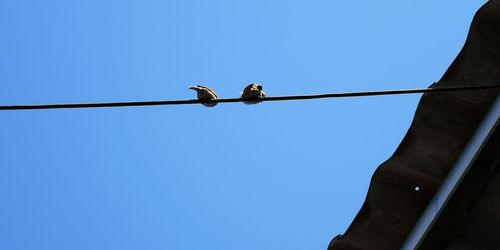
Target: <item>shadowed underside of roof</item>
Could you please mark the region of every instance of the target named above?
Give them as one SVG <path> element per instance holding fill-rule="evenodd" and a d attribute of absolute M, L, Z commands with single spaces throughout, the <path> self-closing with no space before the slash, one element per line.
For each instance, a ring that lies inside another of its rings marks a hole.
<path fill-rule="evenodd" d="M 409 130 L 394 154 L 376 170 L 372 178 L 365 202 L 345 234 L 335 239 L 328 248 L 329 250 L 372 249 L 399 249 L 421 214 L 458 158 L 498 94 L 497 90 L 473 91 L 423 94 Z M 468 85 L 478 85 L 488 83 L 500 83 L 500 0 L 490 0 L 476 14 L 471 25 L 464 47 L 442 78 L 435 86 L 442 87 Z M 492 185 L 486 187 L 496 190 Z"/>

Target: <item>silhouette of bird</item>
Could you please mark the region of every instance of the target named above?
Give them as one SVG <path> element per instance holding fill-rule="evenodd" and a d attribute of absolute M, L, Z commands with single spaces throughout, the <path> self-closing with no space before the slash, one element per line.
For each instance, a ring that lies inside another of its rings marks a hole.
<path fill-rule="evenodd" d="M 195 90 L 197 92 L 197 96 L 198 100 L 204 101 L 205 100 L 213 100 L 218 99 L 218 98 L 217 94 L 214 91 L 207 87 L 199 85 L 195 85 L 197 86 L 191 86 L 189 89 Z M 207 107 L 213 107 L 217 105 L 217 102 L 207 103 L 202 102 L 203 105 Z"/>
<path fill-rule="evenodd" d="M 247 99 L 249 100 L 242 101 L 246 104 L 256 104 L 263 101 L 259 100 L 259 98 L 261 98 L 266 97 L 266 93 L 263 90 L 263 89 L 262 85 L 254 83 L 253 83 L 251 84 L 250 84 L 246 87 L 245 88 L 241 94 L 241 98 Z"/>

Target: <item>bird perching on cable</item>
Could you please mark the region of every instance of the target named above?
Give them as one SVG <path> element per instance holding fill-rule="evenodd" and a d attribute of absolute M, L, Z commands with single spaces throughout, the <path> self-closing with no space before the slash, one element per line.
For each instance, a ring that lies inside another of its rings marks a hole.
<path fill-rule="evenodd" d="M 218 97 L 216 93 L 214 91 L 207 87 L 199 85 L 198 85 L 188 88 L 194 90 L 197 92 L 197 98 L 201 101 L 211 100 L 215 100 L 219 98 Z M 203 105 L 207 107 L 213 107 L 217 105 L 217 102 L 202 102 Z"/>
<path fill-rule="evenodd" d="M 246 100 L 243 101 L 243 102 L 250 105 L 252 104 L 256 104 L 260 102 L 262 102 L 263 101 L 258 99 L 266 97 L 266 93 L 263 90 L 263 89 L 262 85 L 254 83 L 251 84 L 250 84 L 246 87 L 245 88 L 241 94 L 241 98 Z"/>

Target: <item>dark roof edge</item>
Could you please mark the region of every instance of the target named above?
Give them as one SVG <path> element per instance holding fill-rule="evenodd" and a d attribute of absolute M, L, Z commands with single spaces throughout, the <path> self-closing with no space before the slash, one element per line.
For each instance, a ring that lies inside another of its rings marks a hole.
<path fill-rule="evenodd" d="M 499 91 L 480 91 L 424 94 L 419 103 L 409 130 L 392 156 L 378 167 L 372 177 L 365 201 L 346 232 L 329 245 L 328 250 L 351 250 L 368 249 L 395 250 L 400 249 L 439 188 L 459 159 L 479 126 L 497 98 Z M 464 46 L 443 76 L 433 87 L 444 87 L 466 85 L 478 85 L 488 82 L 500 83 L 500 34 L 497 30 L 500 26 L 500 1 L 489 1 L 478 10 L 473 20 Z M 433 227 L 437 227 L 441 218 Z M 433 229 L 426 238 L 431 236 Z M 458 195 L 459 188 L 454 197 Z M 448 205 L 453 203 L 453 198 Z"/>
<path fill-rule="evenodd" d="M 404 250 L 410 250 L 417 249 L 438 217 L 441 213 L 448 202 L 474 162 L 484 146 L 500 122 L 500 98 L 497 97 L 495 102 L 490 109 L 490 110 L 474 134 L 453 168 L 444 180 L 442 184 L 408 236 L 401 249 Z"/>

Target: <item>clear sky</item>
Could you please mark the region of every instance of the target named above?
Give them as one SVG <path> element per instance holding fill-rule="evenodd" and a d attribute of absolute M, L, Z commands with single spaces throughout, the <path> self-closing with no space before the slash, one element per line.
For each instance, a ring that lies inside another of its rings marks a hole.
<path fill-rule="evenodd" d="M 373 170 L 394 152 L 409 127 L 420 95 L 262 103 L 257 105 L 221 104 L 212 109 L 200 105 L 40 111 L 0 111 L 0 249 L 18 250 L 199 249 L 228 250 L 300 250 L 325 249 L 332 237 L 345 231 L 363 203 Z M 399 0 L 365 1 L 190 1 L 96 1 L 34 1 L 0 1 L 0 105 L 17 104 L 195 99 L 195 93 L 187 88 L 194 83 L 210 86 L 222 97 L 236 97 L 249 82 L 261 82 L 269 95 L 281 95 L 426 87 L 440 78 L 462 47 L 473 15 L 485 1 L 403 1 Z"/>

